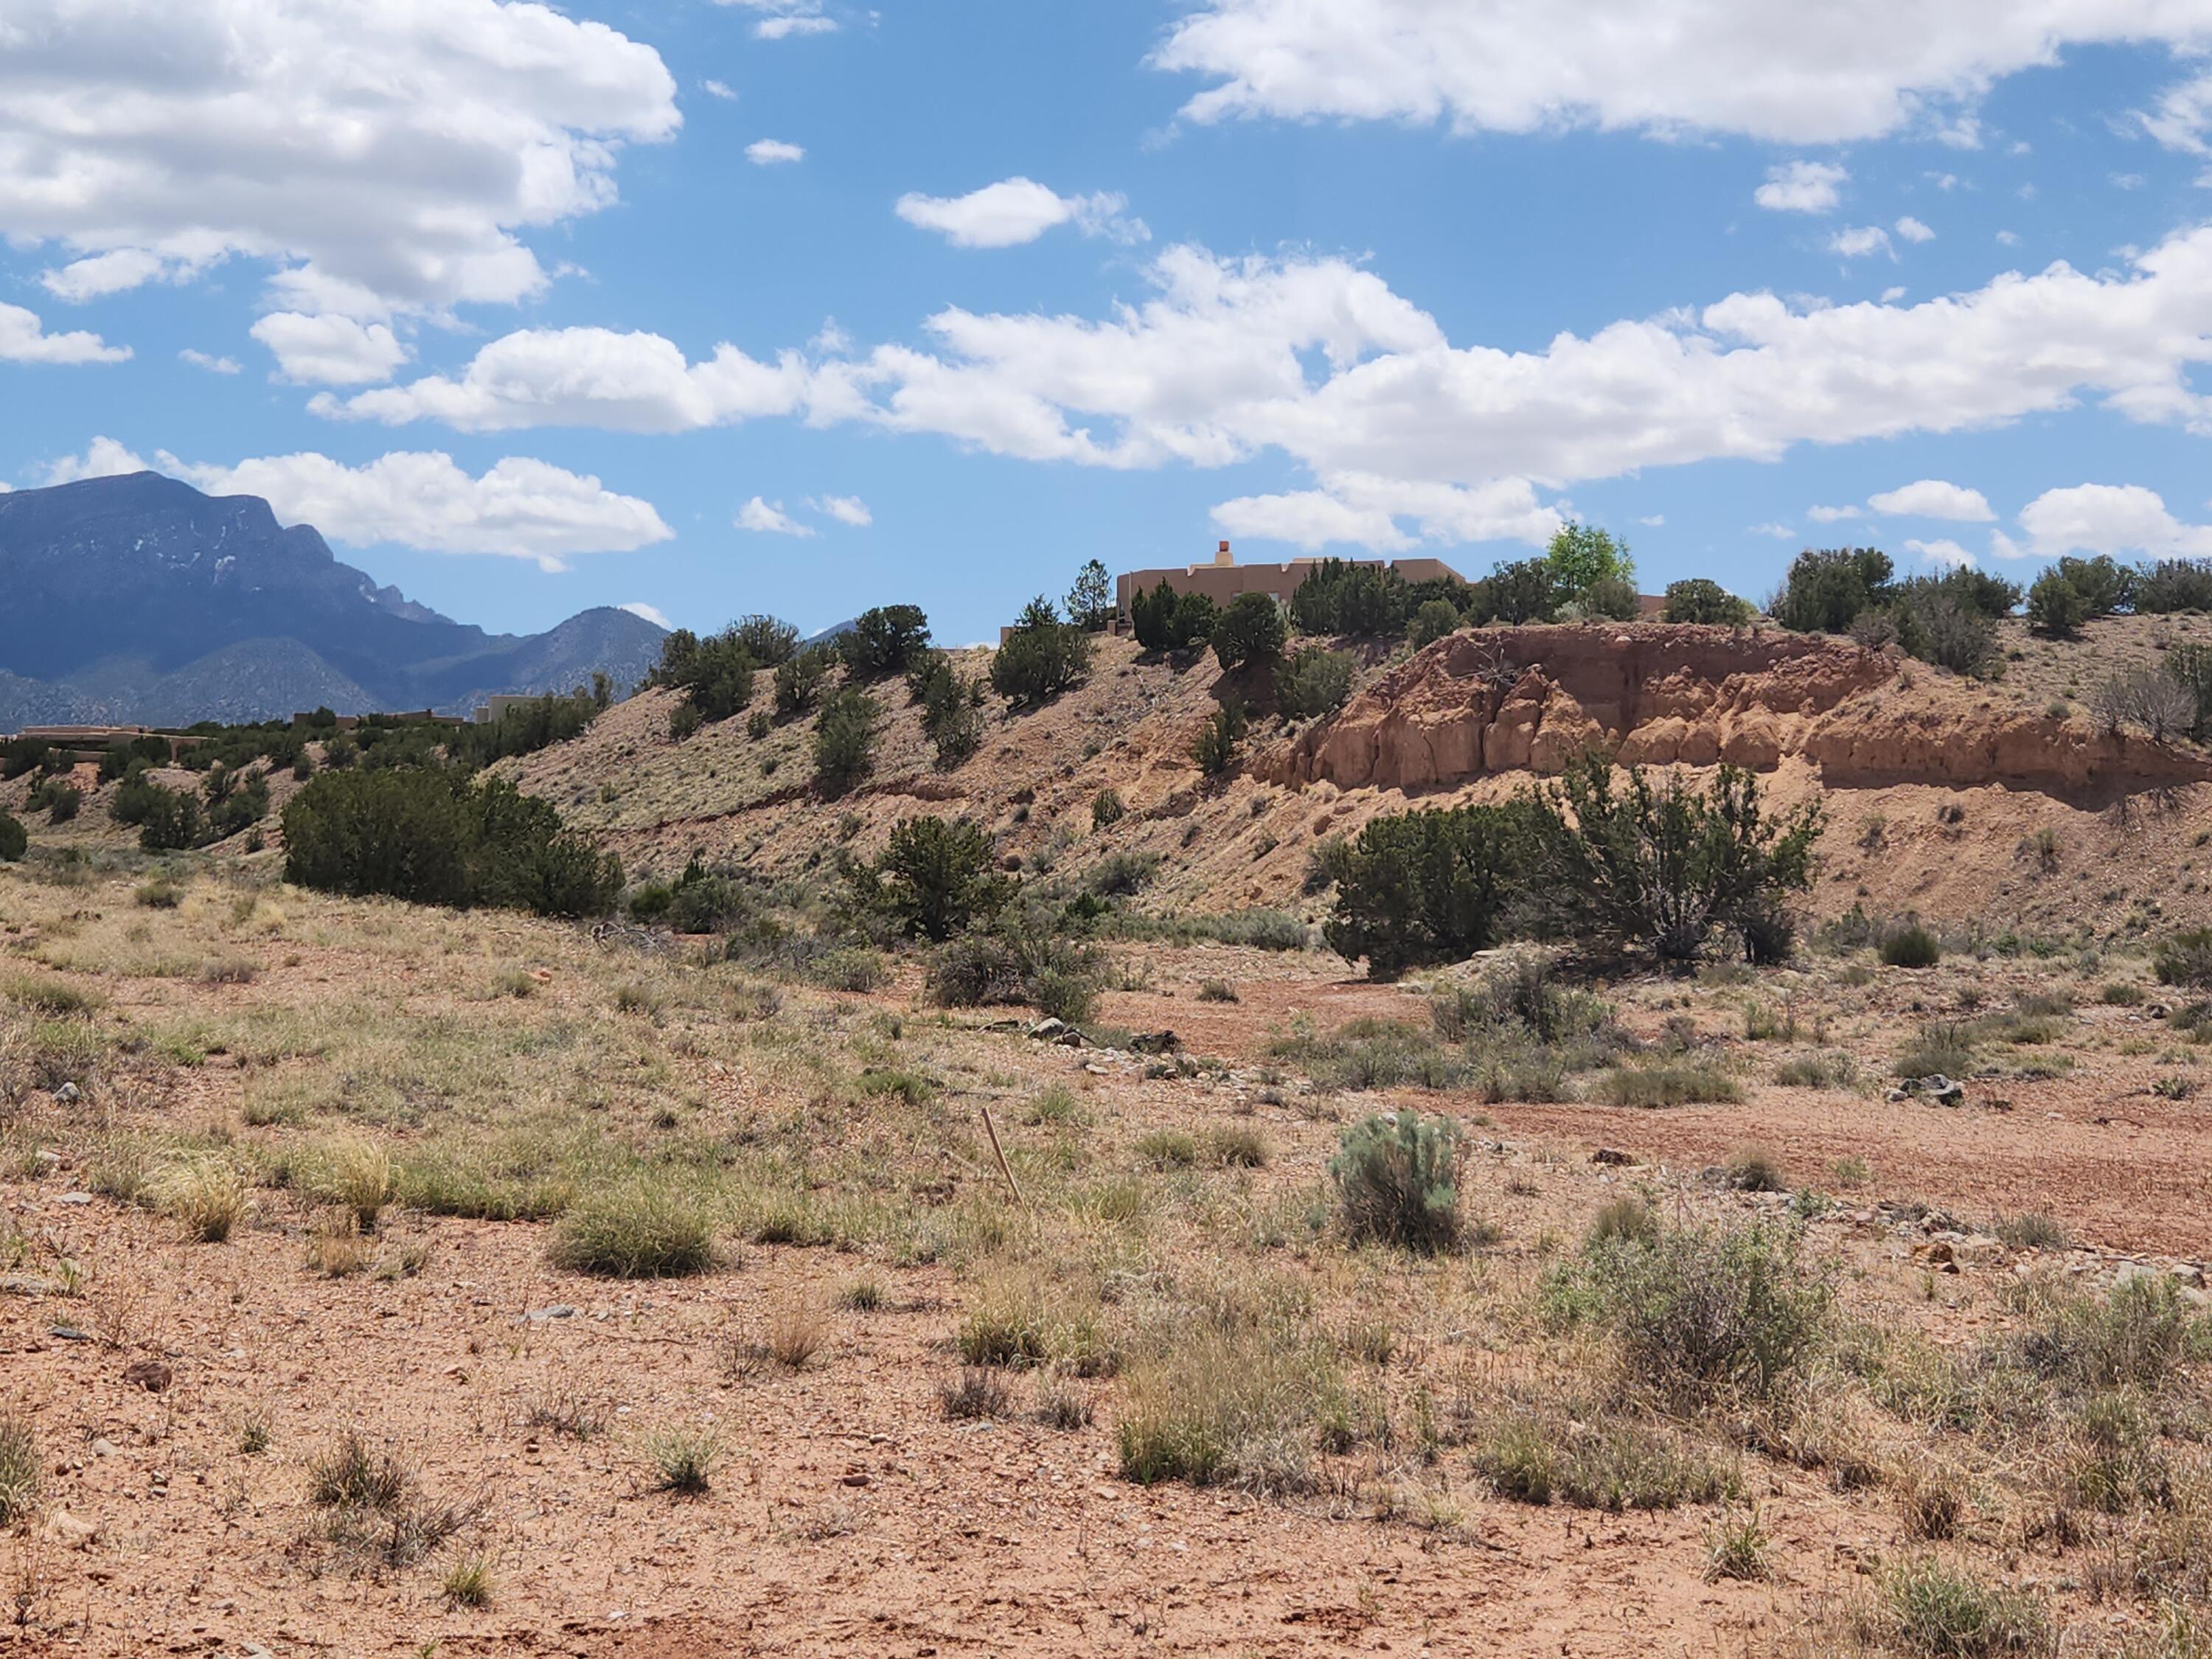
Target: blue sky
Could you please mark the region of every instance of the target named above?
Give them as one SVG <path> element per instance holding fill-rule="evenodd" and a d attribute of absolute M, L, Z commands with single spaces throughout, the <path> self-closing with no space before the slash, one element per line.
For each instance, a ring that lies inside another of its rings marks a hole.
<path fill-rule="evenodd" d="M 2212 557 L 2212 0 L 1862 0 L 1788 20 L 1755 0 L 1170 0 L 1085 7 L 975 0 L 869 9 L 830 0 L 678 0 L 548 9 L 486 0 L 14 0 L 0 15 L 0 475 L 16 488 L 146 463 L 317 524 L 350 561 L 452 615 L 500 629 L 540 629 L 590 604 L 632 604 L 698 629 L 763 609 L 815 628 L 878 601 L 921 602 L 946 640 L 977 639 L 1094 556 L 1114 569 L 1201 558 L 1225 535 L 1251 560 L 1312 550 L 1437 553 L 1474 574 L 1579 516 L 1626 536 L 1647 588 L 1696 574 L 1761 595 L 1798 546 L 1874 543 L 1910 568 L 1968 559 L 2021 579 L 2063 551 Z"/>

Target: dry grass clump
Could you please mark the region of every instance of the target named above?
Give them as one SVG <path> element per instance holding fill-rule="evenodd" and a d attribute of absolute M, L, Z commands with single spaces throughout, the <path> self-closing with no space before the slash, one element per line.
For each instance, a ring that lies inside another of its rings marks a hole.
<path fill-rule="evenodd" d="M 1127 1375 L 1125 1413 L 1116 1428 L 1120 1465 L 1123 1476 L 1145 1486 L 1176 1479 L 1196 1486 L 1228 1485 L 1268 1495 L 1304 1492 L 1316 1486 L 1315 1459 L 1325 1431 L 1346 1419 L 1346 1396 L 1328 1344 L 1295 1327 L 1263 1322 L 1201 1327 L 1133 1365 Z"/>
<path fill-rule="evenodd" d="M 1686 1061 L 1620 1066 L 1601 1074 L 1590 1087 L 1590 1100 L 1607 1106 L 1658 1109 L 1694 1104 L 1735 1103 L 1743 1098 L 1741 1084 L 1712 1062 Z"/>
<path fill-rule="evenodd" d="M 1753 1583 L 1768 1577 L 1772 1540 L 1755 1509 L 1741 1515 L 1723 1515 L 1707 1530 L 1705 1537 L 1706 1560 L 1705 1575 L 1709 1581 L 1731 1579 Z"/>
<path fill-rule="evenodd" d="M 493 1582 L 489 1558 L 480 1553 L 471 1553 L 456 1558 L 447 1567 L 441 1581 L 441 1593 L 450 1606 L 479 1611 L 489 1607 L 493 1599 Z"/>
<path fill-rule="evenodd" d="M 390 1156 L 381 1145 L 364 1136 L 349 1135 L 333 1139 L 312 1151 L 304 1162 L 301 1186 L 309 1195 L 346 1210 L 360 1233 L 374 1232 L 394 1188 L 393 1170 Z"/>
<path fill-rule="evenodd" d="M 30 1516 L 36 1509 L 42 1488 L 42 1463 L 29 1414 L 21 1404 L 12 1402 L 0 1408 L 0 1528 L 11 1527 Z"/>
<path fill-rule="evenodd" d="M 552 1264 L 565 1270 L 618 1279 L 649 1279 L 687 1276 L 707 1272 L 714 1263 L 714 1229 L 702 1209 L 690 1199 L 671 1190 L 666 1184 L 636 1179 L 584 1196 L 571 1206 L 562 1218 L 548 1251 Z"/>
<path fill-rule="evenodd" d="M 91 1017 L 104 1006 L 104 1000 L 95 992 L 87 990 L 59 979 L 13 974 L 0 982 L 0 999 L 32 1014 L 52 1019 Z"/>
<path fill-rule="evenodd" d="M 1050 1364 L 1068 1374 L 1090 1376 L 1109 1375 L 1118 1367 L 1120 1348 L 1105 1328 L 1103 1312 L 1093 1286 L 1055 1279 L 1033 1268 L 1003 1267 L 982 1273 L 956 1335 L 956 1348 L 967 1365 L 1023 1367 Z"/>
<path fill-rule="evenodd" d="M 1474 1465 L 1503 1497 L 1540 1506 L 1557 1501 L 1575 1507 L 1615 1511 L 1662 1510 L 1733 1498 L 1740 1493 L 1740 1474 L 1733 1461 L 1716 1455 L 1668 1425 L 1619 1412 L 1594 1412 L 1577 1416 L 1564 1409 L 1527 1407 L 1501 1413 L 1478 1434 Z"/>
<path fill-rule="evenodd" d="M 722 1454 L 719 1437 L 708 1431 L 685 1426 L 653 1431 L 640 1442 L 640 1454 L 652 1476 L 654 1488 L 682 1496 L 699 1496 L 710 1490 L 712 1470 Z"/>
<path fill-rule="evenodd" d="M 201 1243 L 219 1243 L 227 1240 L 246 1215 L 249 1204 L 247 1188 L 240 1172 L 225 1158 L 206 1153 L 184 1159 L 154 1177 L 150 1189 L 158 1206 L 178 1221 L 191 1238 Z"/>
<path fill-rule="evenodd" d="M 948 1420 L 996 1419 L 1007 1416 L 1011 1410 L 1011 1393 L 998 1373 L 986 1367 L 971 1365 L 963 1367 L 957 1377 L 939 1384 L 939 1397 L 941 1412 Z"/>
<path fill-rule="evenodd" d="M 1996 1659 L 1999 1655 L 2046 1653 L 2050 1644 L 2049 1618 L 2040 1601 L 2025 1592 L 1990 1583 L 1933 1556 L 1923 1556 L 1891 1568 L 1881 1578 L 1878 1603 L 1864 1620 L 1865 1634 L 1924 1659 Z"/>
<path fill-rule="evenodd" d="M 357 1430 L 349 1430 L 309 1465 L 309 1500 L 322 1512 L 321 1536 L 363 1566 L 409 1567 L 427 1558 L 479 1516 L 481 1502 L 441 1505 L 421 1492 L 413 1470 L 392 1448 L 374 1449 Z"/>

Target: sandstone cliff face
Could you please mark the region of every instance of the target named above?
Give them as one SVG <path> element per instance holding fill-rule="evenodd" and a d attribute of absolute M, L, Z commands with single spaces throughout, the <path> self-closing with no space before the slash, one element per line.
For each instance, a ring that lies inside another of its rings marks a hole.
<path fill-rule="evenodd" d="M 2054 793 L 2160 786 L 2212 777 L 2202 757 L 2132 738 L 2100 735 L 2084 721 L 1997 708 L 1972 684 L 1827 636 L 1689 626 L 1607 624 L 1463 631 L 1431 644 L 1354 698 L 1341 712 L 1261 759 L 1255 769 L 1265 781 L 1290 787 L 1325 781 L 1344 788 L 1419 789 L 1454 787 L 1486 775 L 1523 769 L 1555 773 L 1592 743 L 1613 750 L 1623 763 L 1740 766 L 1767 771 L 1794 757 L 1811 765 L 1828 786 L 1919 782 L 1969 786 L 1995 782 Z"/>

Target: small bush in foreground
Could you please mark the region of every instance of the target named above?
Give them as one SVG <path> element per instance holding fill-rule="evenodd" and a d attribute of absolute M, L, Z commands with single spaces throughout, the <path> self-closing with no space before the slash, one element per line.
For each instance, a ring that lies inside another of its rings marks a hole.
<path fill-rule="evenodd" d="M 226 1241 L 246 1212 L 248 1200 L 246 1184 L 238 1170 L 220 1158 L 202 1156 L 174 1165 L 158 1178 L 154 1190 L 161 1207 L 180 1223 L 189 1237 L 201 1243 L 219 1243 Z"/>
<path fill-rule="evenodd" d="M 714 1263 L 713 1231 L 697 1206 L 655 1185 L 636 1182 L 586 1195 L 569 1208 L 562 1218 L 548 1252 L 554 1265 L 565 1270 L 622 1279 L 647 1279 L 684 1276 L 706 1272 Z"/>
<path fill-rule="evenodd" d="M 1628 1417 L 1607 1415 L 1586 1422 L 1559 1413 L 1523 1409 L 1504 1415 L 1482 1432 L 1476 1449 L 1474 1465 L 1503 1497 L 1538 1506 L 1559 1502 L 1574 1507 L 1613 1511 L 1671 1510 L 1683 1504 L 1714 1503 L 1736 1495 L 1739 1476 L 1732 1464 L 1716 1458 L 1671 1428 Z"/>
<path fill-rule="evenodd" d="M 1325 1427 L 1344 1411 L 1343 1388 L 1324 1345 L 1279 1330 L 1240 1326 L 1227 1329 L 1201 1325 L 1164 1353 L 1133 1368 L 1127 1379 L 1127 1413 L 1116 1427 L 1120 1468 L 1124 1477 L 1145 1486 L 1176 1479 L 1197 1486 L 1231 1486 L 1269 1496 L 1303 1492 L 1315 1486 L 1314 1457 Z"/>
<path fill-rule="evenodd" d="M 2197 928 L 2176 933 L 2158 942 L 2151 953 L 2154 970 L 2159 983 L 2199 988 L 2212 987 L 2212 928 Z"/>
<path fill-rule="evenodd" d="M 1381 1242 L 1427 1253 L 1450 1248 L 1459 1235 L 1458 1195 L 1455 1182 L 1457 1125 L 1441 1116 L 1425 1121 L 1409 1110 L 1389 1116 L 1376 1115 L 1347 1129 L 1329 1169 L 1347 1234 L 1355 1240 Z"/>
<path fill-rule="evenodd" d="M 1938 940 L 1931 931 L 1916 922 L 1885 933 L 1879 945 L 1880 958 L 1885 965 L 1908 969 L 1922 969 L 1934 967 L 1940 962 L 1942 952 Z"/>
<path fill-rule="evenodd" d="M 698 1496 L 710 1490 L 712 1472 L 722 1452 L 719 1438 L 711 1431 L 685 1427 L 659 1431 L 646 1436 L 640 1444 L 640 1453 L 652 1474 L 655 1488 L 681 1496 Z"/>

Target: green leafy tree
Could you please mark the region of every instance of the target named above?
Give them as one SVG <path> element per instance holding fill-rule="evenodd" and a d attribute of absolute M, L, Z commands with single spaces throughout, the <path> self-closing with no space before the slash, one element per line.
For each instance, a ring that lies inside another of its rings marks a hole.
<path fill-rule="evenodd" d="M 1700 956 L 1715 933 L 1765 925 L 1784 894 L 1805 890 L 1812 878 L 1812 850 L 1824 822 L 1817 804 L 1778 818 L 1763 811 L 1756 780 L 1741 769 L 1723 765 L 1708 789 L 1698 789 L 1679 777 L 1660 786 L 1639 766 L 1617 776 L 1609 757 L 1591 751 L 1535 794 L 1528 870 L 1530 888 L 1565 933 L 1580 941 L 1613 950 L 1647 949 L 1662 962 L 1688 962 Z"/>
<path fill-rule="evenodd" d="M 1091 633 L 1104 629 L 1116 615 L 1110 576 L 1103 563 L 1094 557 L 1083 566 L 1066 598 L 1066 611 L 1071 623 Z"/>
<path fill-rule="evenodd" d="M 1208 776 L 1217 776 L 1228 771 L 1234 765 L 1237 749 L 1248 728 L 1248 717 L 1242 702 L 1232 697 L 1223 700 L 1202 727 L 1193 746 L 1193 757 Z"/>
<path fill-rule="evenodd" d="M 0 862 L 18 862 L 25 856 L 28 843 L 27 833 L 21 822 L 3 810 L 0 810 Z"/>
<path fill-rule="evenodd" d="M 141 848 L 149 851 L 181 850 L 205 845 L 211 836 L 206 816 L 198 795 L 185 790 L 171 790 L 149 783 L 144 816 L 140 823 Z"/>
<path fill-rule="evenodd" d="M 2073 586 L 2083 602 L 2085 618 L 2101 618 L 2133 606 L 2135 574 L 2106 554 L 2086 559 L 2069 556 L 2057 560 L 2055 573 Z"/>
<path fill-rule="evenodd" d="M 1260 592 L 1245 592 L 1220 612 L 1212 629 L 1212 644 L 1223 671 L 1232 672 L 1249 665 L 1272 668 L 1280 658 L 1290 635 L 1281 608 L 1271 596 Z"/>
<path fill-rule="evenodd" d="M 1372 563 L 1326 558 L 1313 566 L 1293 592 L 1289 605 L 1291 620 L 1300 632 L 1313 635 L 1378 635 L 1401 630 L 1412 607 L 1410 590 L 1396 570 Z"/>
<path fill-rule="evenodd" d="M 930 629 L 925 612 L 911 604 L 872 608 L 862 613 L 839 642 L 846 661 L 857 676 L 873 678 L 904 673 L 915 658 L 930 645 Z"/>
<path fill-rule="evenodd" d="M 1417 647 L 1425 646 L 1458 629 L 1462 624 L 1461 613 L 1450 601 L 1441 598 L 1423 601 L 1416 609 L 1410 618 L 1407 632 L 1408 641 Z"/>
<path fill-rule="evenodd" d="M 1752 606 L 1709 579 L 1693 578 L 1671 583 L 1665 588 L 1662 619 L 1669 623 L 1741 625 L 1752 619 Z"/>
<path fill-rule="evenodd" d="M 830 653 L 819 647 L 811 647 L 788 656 L 776 668 L 772 686 L 775 714 L 785 719 L 797 718 L 816 707 L 833 659 Z"/>
<path fill-rule="evenodd" d="M 717 635 L 702 639 L 684 629 L 673 630 L 663 639 L 661 659 L 651 677 L 653 683 L 683 691 L 702 720 L 712 723 L 730 718 L 750 702 L 758 665 L 740 635 L 739 626 L 735 624 Z M 587 724 L 592 711 L 587 699 L 578 709 L 581 721 Z"/>
<path fill-rule="evenodd" d="M 1627 545 L 1601 527 L 1570 521 L 1555 532 L 1542 561 L 1559 603 L 1582 602 L 1600 582 L 1626 582 L 1633 592 L 1634 567 Z"/>

